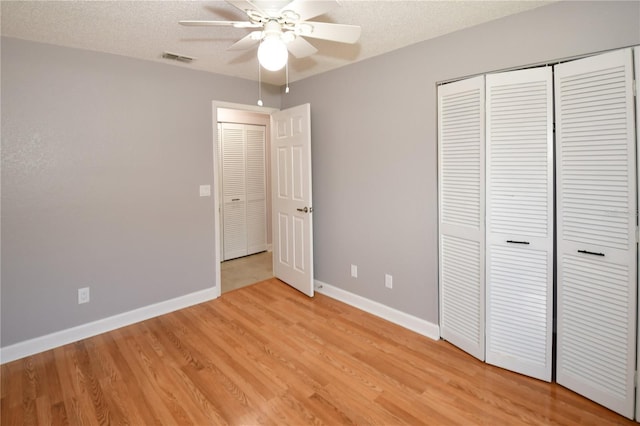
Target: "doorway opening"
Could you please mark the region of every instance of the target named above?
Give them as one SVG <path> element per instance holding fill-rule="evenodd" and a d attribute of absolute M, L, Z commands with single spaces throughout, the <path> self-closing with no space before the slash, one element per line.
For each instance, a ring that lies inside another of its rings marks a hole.
<path fill-rule="evenodd" d="M 270 183 L 265 190 L 270 191 L 266 199 L 271 203 L 266 210 L 272 217 L 267 221 L 270 226 L 267 232 L 273 252 L 273 276 L 310 297 L 314 295 L 313 254 L 313 243 L 311 157 L 311 131 L 310 104 L 304 104 L 283 110 L 242 105 L 213 101 L 213 121 L 214 131 L 213 168 L 216 187 L 214 191 L 214 229 L 216 237 L 214 241 L 215 276 L 216 280 L 215 293 L 218 298 L 221 294 L 221 261 L 222 255 L 221 232 L 221 202 L 220 179 L 221 175 L 218 148 L 218 114 L 224 115 L 223 108 L 261 114 L 269 119 L 269 130 L 267 134 L 274 136 L 267 151 L 271 154 L 272 160 L 265 170 L 269 172 L 273 166 L 272 176 L 267 177 L 265 181 Z"/>
<path fill-rule="evenodd" d="M 254 253 L 250 249 L 247 256 L 234 255 L 230 256 L 224 256 L 225 242 L 225 228 L 224 223 L 225 207 L 229 207 L 222 186 L 224 171 L 225 167 L 221 163 L 223 156 L 220 149 L 222 143 L 219 131 L 214 132 L 216 141 L 214 149 L 214 171 L 216 183 L 215 200 L 217 245 L 216 250 L 216 274 L 220 283 L 218 296 L 223 293 L 247 286 L 273 277 L 272 257 L 271 218 L 270 141 L 270 114 L 274 109 L 233 104 L 214 102 L 213 108 L 214 116 L 214 126 L 218 127 L 220 123 L 230 123 L 265 127 L 264 163 L 261 168 L 264 172 L 262 179 L 266 196 L 264 206 L 266 245 L 260 252 Z M 227 234 L 227 241 L 238 236 Z"/>

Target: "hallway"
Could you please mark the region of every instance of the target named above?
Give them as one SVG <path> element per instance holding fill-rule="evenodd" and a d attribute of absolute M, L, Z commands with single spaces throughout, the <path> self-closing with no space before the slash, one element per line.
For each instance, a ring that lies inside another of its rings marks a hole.
<path fill-rule="evenodd" d="M 273 277 L 272 266 L 272 252 L 266 251 L 257 254 L 230 260 L 221 263 L 221 292 L 224 293 L 244 287 Z"/>

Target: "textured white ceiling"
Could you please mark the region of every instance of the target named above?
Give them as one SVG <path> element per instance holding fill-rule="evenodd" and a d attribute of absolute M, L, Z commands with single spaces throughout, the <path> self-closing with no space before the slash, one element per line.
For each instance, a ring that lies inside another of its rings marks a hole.
<path fill-rule="evenodd" d="M 1 22 L 1 35 L 6 36 L 127 56 L 253 80 L 257 80 L 256 48 L 246 51 L 226 51 L 228 47 L 251 30 L 228 27 L 186 27 L 178 24 L 178 20 L 245 20 L 245 14 L 223 1 L 11 1 L 1 0 L 0 4 Z M 341 1 L 342 5 L 313 20 L 362 26 L 362 35 L 358 43 L 351 45 L 312 39 L 307 39 L 320 51 L 311 57 L 301 59 L 289 58 L 290 81 L 298 80 L 412 44 L 461 29 L 544 5 L 551 1 L 362 1 Z M 161 58 L 164 51 L 198 58 L 189 65 Z M 284 84 L 284 72 L 262 72 L 263 81 L 279 85 Z"/>

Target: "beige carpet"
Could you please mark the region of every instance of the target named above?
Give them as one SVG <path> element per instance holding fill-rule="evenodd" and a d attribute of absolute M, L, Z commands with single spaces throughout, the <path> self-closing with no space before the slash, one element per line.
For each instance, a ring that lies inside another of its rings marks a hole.
<path fill-rule="evenodd" d="M 272 266 L 272 252 L 263 252 L 257 254 L 227 261 L 221 263 L 221 292 L 223 293 L 250 285 L 273 277 Z"/>

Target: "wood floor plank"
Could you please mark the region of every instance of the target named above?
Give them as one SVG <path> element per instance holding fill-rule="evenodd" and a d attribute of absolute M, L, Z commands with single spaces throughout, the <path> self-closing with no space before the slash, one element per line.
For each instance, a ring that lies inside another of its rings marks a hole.
<path fill-rule="evenodd" d="M 636 425 L 632 422 L 556 384 L 542 382 L 483 363 L 443 341 L 432 340 L 324 296 L 307 297 L 275 279 L 225 293 L 221 298 L 142 322 L 1 366 L 0 421 L 3 425 L 88 425 L 111 424 L 150 425 L 222 425 L 226 424 L 295 425 L 403 424 L 454 425 Z"/>

